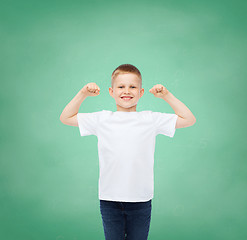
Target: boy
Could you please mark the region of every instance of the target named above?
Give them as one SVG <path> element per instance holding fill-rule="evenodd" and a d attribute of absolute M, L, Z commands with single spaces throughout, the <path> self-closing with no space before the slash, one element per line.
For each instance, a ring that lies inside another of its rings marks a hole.
<path fill-rule="evenodd" d="M 130 64 L 122 64 L 113 71 L 112 76 L 112 84 L 109 90 L 109 94 L 115 99 L 117 110 L 116 112 L 106 110 L 90 113 L 78 113 L 79 107 L 86 97 L 99 95 L 101 89 L 94 83 L 89 83 L 83 87 L 80 91 L 65 108 L 60 117 L 61 122 L 67 125 L 78 126 L 81 136 L 94 135 L 98 136 L 98 147 L 100 174 L 98 192 L 99 190 L 100 209 L 104 230 L 105 240 L 112 240 L 125 239 L 132 240 L 146 240 L 148 236 L 151 217 L 151 203 L 153 196 L 153 172 L 155 141 L 156 135 L 161 134 L 171 137 L 175 135 L 175 129 L 192 126 L 196 120 L 194 116 L 188 108 L 168 91 L 163 85 L 158 84 L 149 90 L 153 95 L 166 101 L 174 110 L 175 114 L 164 113 L 148 111 L 137 112 L 136 107 L 139 99 L 143 96 L 142 79 L 140 71 L 134 66 Z"/>

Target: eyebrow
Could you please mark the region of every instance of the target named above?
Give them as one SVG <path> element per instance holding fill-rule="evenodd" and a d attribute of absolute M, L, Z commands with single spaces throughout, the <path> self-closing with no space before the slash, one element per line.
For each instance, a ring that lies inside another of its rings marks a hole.
<path fill-rule="evenodd" d="M 136 86 L 138 84 L 130 84 L 130 86 Z M 121 84 L 117 84 L 120 85 L 126 85 L 122 83 L 119 83 Z"/>

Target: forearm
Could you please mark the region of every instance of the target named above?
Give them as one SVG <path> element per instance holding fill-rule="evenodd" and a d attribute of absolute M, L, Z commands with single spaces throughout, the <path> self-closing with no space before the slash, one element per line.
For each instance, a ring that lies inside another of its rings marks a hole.
<path fill-rule="evenodd" d="M 168 92 L 169 93 L 162 98 L 173 108 L 173 109 L 176 115 L 177 115 L 185 119 L 192 121 L 196 121 L 196 119 L 195 117 L 186 105 L 176 98 L 172 93 Z"/>
<path fill-rule="evenodd" d="M 75 97 L 70 101 L 64 109 L 61 115 L 60 116 L 60 120 L 66 119 L 71 117 L 77 114 L 79 110 L 81 103 L 85 100 L 87 96 L 80 91 L 79 91 Z"/>

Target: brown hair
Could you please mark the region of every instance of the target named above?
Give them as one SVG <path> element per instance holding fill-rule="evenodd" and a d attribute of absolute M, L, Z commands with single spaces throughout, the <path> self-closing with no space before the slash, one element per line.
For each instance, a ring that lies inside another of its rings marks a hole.
<path fill-rule="evenodd" d="M 139 77 L 140 81 L 140 87 L 142 87 L 142 77 L 140 71 L 134 66 L 130 64 L 123 64 L 119 66 L 113 71 L 111 78 L 111 85 L 113 89 L 113 84 L 115 79 L 119 74 L 130 73 L 136 74 Z"/>

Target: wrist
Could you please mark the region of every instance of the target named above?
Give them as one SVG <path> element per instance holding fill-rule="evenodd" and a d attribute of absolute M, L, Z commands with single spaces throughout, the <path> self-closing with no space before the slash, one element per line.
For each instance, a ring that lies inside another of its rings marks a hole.
<path fill-rule="evenodd" d="M 172 96 L 173 96 L 171 92 L 167 91 L 169 92 L 163 96 L 162 99 L 166 101 L 172 98 Z"/>
<path fill-rule="evenodd" d="M 84 98 L 88 97 L 86 93 L 85 95 L 85 91 L 84 93 L 81 89 L 78 94 L 80 97 L 86 99 Z"/>

